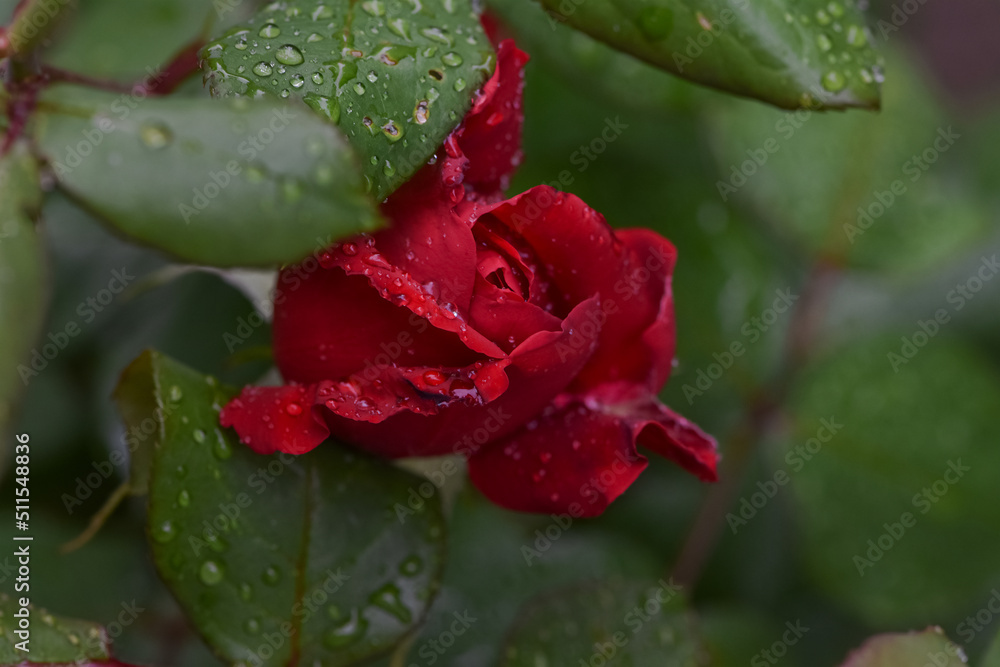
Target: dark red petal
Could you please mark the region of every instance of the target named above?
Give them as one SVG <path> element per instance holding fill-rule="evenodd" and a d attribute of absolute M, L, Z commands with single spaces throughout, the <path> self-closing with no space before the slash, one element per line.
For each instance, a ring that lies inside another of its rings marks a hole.
<path fill-rule="evenodd" d="M 545 266 L 559 293 L 570 304 L 597 294 L 601 296 L 603 325 L 598 349 L 573 386 L 580 394 L 607 381 L 629 380 L 644 383 L 650 390 L 657 391 L 668 376 L 674 349 L 674 328 L 670 279 L 677 253 L 669 242 L 654 232 L 643 230 L 625 230 L 617 235 L 600 215 L 575 196 L 558 192 L 547 186 L 538 186 L 493 208 L 491 213 L 524 238 L 531 246 Z"/>
<path fill-rule="evenodd" d="M 435 456 L 458 452 L 469 453 L 491 441 L 513 431 L 541 410 L 572 381 L 593 351 L 593 340 L 580 333 L 583 323 L 593 320 L 598 304 L 595 298 L 581 304 L 567 317 L 559 331 L 541 331 L 530 336 L 505 359 L 486 362 L 468 369 L 481 403 L 440 403 L 437 415 L 427 411 L 420 415 L 410 410 L 399 411 L 377 424 L 331 415 L 327 420 L 333 434 L 374 453 L 391 458 L 414 456 Z"/>
<path fill-rule="evenodd" d="M 406 271 L 389 263 L 376 246 L 374 238 L 361 236 L 352 241 L 336 245 L 320 259 L 324 266 L 342 268 L 347 274 L 364 276 L 380 295 L 382 299 L 406 308 L 439 330 L 455 333 L 465 346 L 471 350 L 493 358 L 505 357 L 504 352 L 490 340 L 470 327 L 457 307 L 441 298 L 441 285 L 434 281 L 421 284 Z M 474 268 L 464 279 L 474 282 L 475 277 Z"/>
<path fill-rule="evenodd" d="M 597 516 L 635 480 L 648 461 L 635 450 L 637 443 L 671 460 L 705 481 L 716 481 L 717 447 L 713 439 L 649 395 L 617 404 L 606 404 L 593 397 L 583 400 L 564 393 L 540 417 L 506 439 L 495 442 L 472 455 L 469 460 L 469 474 L 473 483 L 497 504 L 518 511 L 553 513 L 570 513 L 576 516 Z M 632 394 L 638 391 L 634 386 L 625 393 Z"/>
<path fill-rule="evenodd" d="M 314 263 L 292 267 L 281 272 L 276 295 L 273 328 L 275 361 L 286 381 L 309 383 L 343 378 L 372 366 L 395 364 L 410 366 L 462 366 L 472 362 L 479 356 L 465 346 L 456 334 L 432 326 L 423 318 L 398 304 L 388 301 L 361 275 L 349 276 L 339 269 L 326 269 Z"/>
<path fill-rule="evenodd" d="M 300 454 L 310 451 L 329 437 L 329 431 L 322 419 L 313 408 L 314 398 L 312 388 L 300 385 L 288 385 L 279 387 L 245 387 L 239 396 L 226 405 L 220 416 L 222 426 L 235 428 L 242 442 L 260 454 L 271 454 L 277 451 Z"/>
<path fill-rule="evenodd" d="M 390 228 L 375 235 L 375 245 L 390 265 L 406 272 L 418 283 L 435 283 L 441 300 L 453 304 L 461 314 L 466 314 L 472 296 L 476 263 L 476 243 L 471 230 L 472 221 L 459 216 L 445 187 L 431 168 L 422 171 L 403 186 L 384 203 L 383 212 L 393 222 Z"/>
<path fill-rule="evenodd" d="M 590 410 L 582 402 L 571 401 L 561 406 L 553 405 L 537 419 L 507 438 L 482 449 L 469 458 L 469 479 L 492 501 L 511 510 L 527 512 L 570 514 L 574 516 L 597 516 L 633 482 L 647 465 L 647 460 L 636 452 L 632 430 L 623 419 Z"/>
<path fill-rule="evenodd" d="M 479 276 L 470 314 L 470 324 L 505 350 L 511 351 L 532 335 L 540 331 L 558 331 L 562 328 L 560 319 L 531 303 L 527 302 L 519 295 L 508 290 L 498 288 Z"/>
<path fill-rule="evenodd" d="M 505 40 L 497 47 L 497 65 L 493 75 L 479 92 L 473 106 L 456 135 L 461 149 L 470 162 L 465 174 L 465 183 L 471 186 L 475 194 L 488 199 L 498 198 L 507 186 L 510 174 L 521 161 L 521 131 L 523 123 L 522 94 L 524 85 L 523 69 L 529 58 L 515 46 L 513 40 Z"/>

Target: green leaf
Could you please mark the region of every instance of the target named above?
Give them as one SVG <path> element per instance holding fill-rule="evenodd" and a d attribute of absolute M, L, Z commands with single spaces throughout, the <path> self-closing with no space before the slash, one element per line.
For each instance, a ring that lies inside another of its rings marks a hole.
<path fill-rule="evenodd" d="M 351 148 L 336 129 L 314 117 L 304 106 L 265 101 L 234 100 L 224 103 L 207 99 L 148 99 L 137 105 L 128 98 L 73 89 L 73 106 L 67 107 L 63 99 L 48 103 L 35 128 L 40 147 L 64 190 L 109 221 L 121 233 L 188 261 L 223 266 L 276 264 L 296 261 L 340 238 L 376 228 L 379 219 L 371 200 L 364 194 Z"/>
<path fill-rule="evenodd" d="M 484 83 L 495 67 L 495 56 L 469 0 L 360 0 L 293 0 L 271 5 L 206 47 L 205 67 L 213 94 L 255 96 L 264 93 L 303 98 L 318 115 L 341 127 L 361 158 L 366 179 L 377 201 L 383 199 L 425 163 L 471 107 L 472 93 Z"/>
<path fill-rule="evenodd" d="M 953 125 L 913 67 L 897 54 L 889 60 L 893 78 L 886 84 L 884 106 L 881 114 L 817 114 L 807 111 L 785 113 L 742 102 L 720 103 L 706 115 L 720 174 L 714 186 L 723 201 L 750 205 L 761 219 L 805 252 L 821 253 L 854 266 L 905 275 L 922 275 L 968 248 L 992 231 L 988 215 L 969 184 L 952 176 L 961 146 L 970 135 L 961 125 Z"/>
<path fill-rule="evenodd" d="M 679 590 L 670 582 L 662 580 L 655 585 L 645 586 L 633 583 L 615 582 L 592 584 L 541 597 L 526 606 L 510 633 L 498 667 L 536 667 L 540 665 L 589 665 L 593 664 L 638 665 L 667 664 L 685 667 L 707 665 L 706 654 L 696 633 L 692 618 L 684 611 Z"/>
<path fill-rule="evenodd" d="M 902 337 L 888 335 L 857 341 L 814 365 L 792 390 L 795 427 L 777 465 L 789 474 L 807 569 L 823 591 L 872 625 L 931 624 L 935 619 L 956 617 L 980 606 L 983 593 L 999 582 L 995 559 L 1000 552 L 1000 536 L 994 528 L 1000 521 L 1000 509 L 995 502 L 995 472 L 1000 466 L 1000 449 L 995 447 L 996 406 L 1000 404 L 1000 383 L 988 360 L 938 331 L 936 338 L 924 333 L 942 325 L 925 320 Z M 955 549 L 960 544 L 976 544 L 975 549 Z"/>
<path fill-rule="evenodd" d="M 25 385 L 18 373 L 18 366 L 26 360 L 43 324 L 48 291 L 44 251 L 33 226 L 42 202 L 37 163 L 27 152 L 25 145 L 18 143 L 0 161 L 0 368 L 4 369 L 0 381 L 0 437 L 9 442 L 6 432 L 17 399 Z"/>
<path fill-rule="evenodd" d="M 734 0 L 620 0 L 541 0 L 552 16 L 610 45 L 692 81 L 737 94 L 759 99 L 784 108 L 878 108 L 880 69 L 861 10 L 851 0 L 810 0 L 805 2 Z"/>
<path fill-rule="evenodd" d="M 22 607 L 18 598 L 0 594 L 0 664 L 6 665 L 37 664 L 79 663 L 110 659 L 110 644 L 106 633 L 98 624 L 71 619 L 57 618 L 45 611 L 32 606 Z M 27 637 L 17 635 L 21 620 L 26 613 L 30 625 Z M 26 639 L 29 651 L 26 653 L 15 646 Z"/>
<path fill-rule="evenodd" d="M 993 640 L 981 662 L 979 664 L 980 667 L 1000 667 L 1000 633 Z"/>
<path fill-rule="evenodd" d="M 914 667 L 918 665 L 934 665 L 938 667 L 963 667 L 966 663 L 964 655 L 959 647 L 948 640 L 940 628 L 934 627 L 921 632 L 899 633 L 878 635 L 868 640 L 848 657 L 841 667 Z"/>
<path fill-rule="evenodd" d="M 155 352 L 147 352 L 160 417 L 160 437 L 150 478 L 149 529 L 156 568 L 200 633 L 219 655 L 230 662 L 259 660 L 266 665 L 347 665 L 388 652 L 417 627 L 435 594 L 444 558 L 443 520 L 439 503 L 429 502 L 400 520 L 394 508 L 408 505 L 408 493 L 424 480 L 330 442 L 303 456 L 261 457 L 239 443 L 234 432 L 218 427 L 218 413 L 235 392 Z"/>
<path fill-rule="evenodd" d="M 557 72 L 596 98 L 623 106 L 653 112 L 662 121 L 662 114 L 690 105 L 697 87 L 550 18 L 535 0 L 490 0 L 489 6 L 514 33 L 518 46 L 530 54 L 536 75 L 540 67 Z M 537 124 L 539 84 L 534 82 L 529 85 L 533 99 L 532 118 Z M 574 129 L 578 134 L 581 128 L 574 123 Z M 539 154 L 531 154 L 534 161 L 539 158 Z M 546 131 L 553 130 L 551 126 L 545 126 Z"/>

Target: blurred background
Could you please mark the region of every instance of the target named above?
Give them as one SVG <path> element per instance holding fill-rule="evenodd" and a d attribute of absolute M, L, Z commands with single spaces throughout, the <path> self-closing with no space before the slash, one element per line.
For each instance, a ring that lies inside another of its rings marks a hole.
<path fill-rule="evenodd" d="M 663 399 L 719 439 L 722 482 L 705 487 L 661 459 L 600 519 L 578 522 L 529 565 L 521 552 L 553 519 L 517 515 L 492 507 L 471 489 L 462 489 L 453 509 L 449 563 L 443 590 L 407 664 L 431 664 L 418 650 L 450 625 L 453 611 L 469 610 L 478 619 L 438 663 L 466 667 L 492 665 L 501 651 L 504 634 L 526 600 L 574 582 L 615 577 L 652 582 L 672 574 L 686 584 L 712 665 L 751 665 L 793 622 L 809 628 L 780 664 L 834 665 L 872 633 L 939 626 L 978 664 L 1000 628 L 988 606 L 1000 583 L 1000 449 L 996 430 L 1000 385 L 1000 50 L 995 36 L 1000 6 L 988 0 L 873 2 L 870 39 L 886 58 L 882 112 L 791 113 L 687 84 L 552 21 L 531 0 L 498 0 L 492 8 L 532 59 L 526 71 L 524 162 L 512 185 L 512 194 L 543 182 L 577 194 L 618 227 L 650 226 L 674 241 L 680 254 L 674 282 L 678 337 L 677 366 Z M 251 381 L 267 368 L 268 326 L 254 326 L 258 306 L 220 275 L 174 267 L 162 255 L 122 242 L 78 207 L 57 195 L 49 197 L 43 218 L 55 276 L 47 331 L 58 332 L 74 321 L 82 332 L 31 382 L 15 429 L 33 436 L 34 602 L 55 612 L 108 624 L 121 660 L 163 665 L 219 665 L 195 637 L 153 569 L 144 540 L 144 503 L 130 500 L 85 548 L 63 557 L 57 546 L 78 534 L 122 480 L 125 469 L 104 464 L 123 440 L 110 395 L 121 369 L 147 346 L 236 385 Z M 139 79 L 198 34 L 211 11 L 202 0 L 87 0 L 53 40 L 52 63 L 94 76 Z M 131 277 L 125 292 L 101 301 L 117 271 Z M 881 539 L 907 511 L 916 519 L 900 538 Z M 0 556 L 0 585 L 11 586 L 10 556 Z M 145 611 L 116 627 L 126 604 Z M 180 94 L 207 95 L 195 79 Z M 0 0 L 0 15 L 9 16 L 12 0 Z M 13 493 L 8 471 L 0 497 Z"/>

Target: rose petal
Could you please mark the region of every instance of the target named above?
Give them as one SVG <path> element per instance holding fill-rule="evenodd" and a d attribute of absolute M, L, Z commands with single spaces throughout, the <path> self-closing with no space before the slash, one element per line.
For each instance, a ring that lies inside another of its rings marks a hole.
<path fill-rule="evenodd" d="M 300 385 L 286 385 L 278 387 L 245 387 L 239 396 L 228 403 L 221 412 L 220 419 L 222 426 L 235 428 L 242 442 L 260 454 L 271 454 L 277 451 L 300 454 L 310 451 L 329 437 L 329 430 L 320 416 L 313 410 L 314 398 L 312 388 Z"/>
<path fill-rule="evenodd" d="M 537 419 L 507 438 L 482 449 L 469 458 L 469 479 L 494 503 L 515 511 L 569 514 L 575 516 L 597 516 L 635 480 L 648 464 L 647 459 L 636 452 L 632 430 L 623 419 L 588 409 L 582 402 L 571 401 L 561 406 L 553 405 Z"/>
<path fill-rule="evenodd" d="M 465 366 L 480 356 L 465 345 L 456 333 L 434 327 L 408 309 L 385 299 L 364 275 L 347 276 L 341 269 L 331 269 L 305 264 L 283 270 L 279 277 L 273 326 L 274 352 L 277 365 L 286 381 L 309 383 L 344 378 L 374 365 L 398 364 L 408 366 Z"/>
<path fill-rule="evenodd" d="M 464 180 L 478 197 L 489 200 L 499 199 L 508 185 L 510 174 L 521 161 L 521 131 L 523 123 L 522 95 L 524 86 L 523 69 L 529 58 L 515 46 L 513 40 L 503 40 L 497 48 L 497 65 L 493 75 L 479 92 L 473 106 L 457 134 L 459 146 L 469 161 Z"/>
<path fill-rule="evenodd" d="M 642 383 L 651 390 L 658 390 L 667 378 L 674 351 L 674 327 L 670 279 L 677 253 L 669 241 L 649 230 L 626 230 L 616 234 L 600 215 L 575 196 L 558 192 L 547 186 L 538 186 L 493 208 L 491 213 L 523 237 L 546 266 L 558 292 L 570 304 L 598 293 L 601 297 L 603 326 L 598 350 L 573 386 L 580 394 L 606 381 L 630 380 Z"/>
<path fill-rule="evenodd" d="M 482 404 L 440 405 L 437 414 L 427 416 L 408 410 L 400 411 L 376 424 L 333 416 L 326 420 L 335 435 L 384 457 L 435 456 L 458 452 L 469 453 L 491 441 L 513 431 L 541 410 L 570 383 L 592 354 L 594 341 L 581 333 L 581 324 L 592 320 L 598 307 L 597 299 L 589 299 L 572 311 L 558 331 L 541 331 L 530 336 L 505 359 L 483 363 L 479 368 L 473 367 L 475 388 L 482 400 Z"/>
<path fill-rule="evenodd" d="M 525 301 L 521 296 L 508 290 L 498 288 L 481 277 L 477 277 L 475 294 L 470 315 L 470 324 L 505 350 L 510 351 L 539 331 L 558 331 L 562 328 L 560 319 L 531 303 Z"/>
<path fill-rule="evenodd" d="M 643 400 L 608 406 L 593 400 L 586 401 L 564 394 L 532 422 L 506 439 L 497 441 L 473 454 L 469 459 L 470 480 L 492 501 L 509 509 L 528 512 L 570 513 L 574 516 L 597 516 L 633 482 L 647 465 L 647 459 L 636 452 L 637 443 L 673 461 L 706 481 L 716 481 L 716 443 L 696 427 L 649 396 Z"/>

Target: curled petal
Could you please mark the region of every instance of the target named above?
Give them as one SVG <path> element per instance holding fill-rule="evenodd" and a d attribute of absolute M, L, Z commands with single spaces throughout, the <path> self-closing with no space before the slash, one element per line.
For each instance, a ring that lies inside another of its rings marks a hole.
<path fill-rule="evenodd" d="M 521 161 L 521 131 L 523 123 L 522 95 L 524 86 L 523 69 L 529 58 L 509 39 L 501 42 L 497 49 L 497 64 L 493 75 L 479 92 L 473 106 L 457 134 L 459 146 L 469 161 L 464 180 L 478 196 L 487 199 L 499 199 L 502 192 L 507 187 L 510 174 Z"/>
<path fill-rule="evenodd" d="M 387 301 L 364 275 L 349 276 L 339 269 L 305 264 L 283 270 L 279 277 L 273 325 L 275 361 L 286 381 L 308 384 L 346 377 L 369 368 L 394 363 L 407 366 L 425 366 L 457 367 L 472 363 L 480 356 L 464 344 L 456 333 L 431 326 L 426 320 L 396 302 Z"/>
<path fill-rule="evenodd" d="M 654 232 L 644 230 L 612 231 L 603 217 L 575 196 L 558 192 L 547 186 L 538 186 L 493 208 L 491 213 L 526 240 L 549 270 L 556 289 L 569 304 L 599 293 L 602 302 L 600 343 L 597 351 L 574 385 L 575 390 L 582 393 L 605 382 L 627 380 L 642 383 L 652 391 L 659 390 L 668 377 L 675 341 L 672 298 L 670 281 L 677 253 L 671 243 Z"/>
<path fill-rule="evenodd" d="M 435 414 L 419 414 L 411 410 L 399 411 L 377 424 L 338 416 L 328 417 L 328 424 L 335 435 L 376 454 L 390 458 L 413 456 L 433 456 L 456 453 L 469 453 L 515 430 L 540 411 L 568 386 L 593 352 L 593 339 L 581 334 L 581 324 L 591 320 L 599 305 L 596 299 L 589 299 L 577 307 L 563 323 L 560 331 L 540 331 L 527 338 L 505 358 L 475 365 L 468 370 L 480 401 L 455 405 L 442 403 Z"/>
<path fill-rule="evenodd" d="M 560 397 L 537 419 L 510 436 L 478 451 L 469 458 L 469 475 L 474 484 L 494 502 L 509 509 L 528 512 L 569 513 L 575 516 L 597 516 L 633 482 L 647 465 L 647 460 L 636 451 L 637 444 L 668 458 L 707 482 L 716 480 L 716 443 L 692 424 L 664 406 L 651 396 L 644 400 L 612 405 L 603 404 L 593 399 L 583 400 L 566 394 Z"/>

